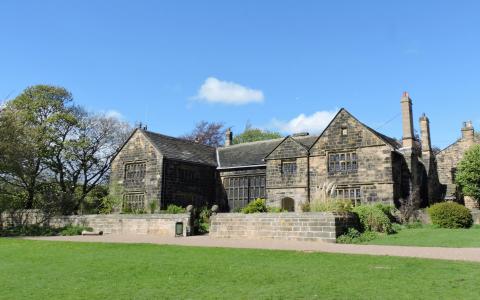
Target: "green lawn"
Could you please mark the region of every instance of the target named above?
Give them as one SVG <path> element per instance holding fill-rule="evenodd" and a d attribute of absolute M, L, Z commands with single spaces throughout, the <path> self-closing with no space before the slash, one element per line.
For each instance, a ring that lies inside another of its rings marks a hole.
<path fill-rule="evenodd" d="M 0 238 L 0 299 L 154 299 L 177 298 L 204 299 L 221 298 L 234 299 L 291 298 L 380 299 L 410 299 L 414 298 L 429 299 L 477 299 L 480 294 L 480 264 L 448 261 L 387 257 L 259 250 L 208 248 L 130 244 L 105 244 L 32 241 Z"/>
<path fill-rule="evenodd" d="M 414 229 L 404 229 L 395 234 L 382 236 L 366 244 L 385 245 L 423 246 L 442 247 L 480 247 L 480 226 L 476 225 L 470 229 L 447 229 L 435 228 L 432 226 L 426 226 L 422 228 Z"/>

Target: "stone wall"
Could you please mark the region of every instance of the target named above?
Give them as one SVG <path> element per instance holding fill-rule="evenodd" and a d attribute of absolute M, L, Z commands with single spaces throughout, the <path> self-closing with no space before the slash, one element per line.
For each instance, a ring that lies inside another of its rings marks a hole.
<path fill-rule="evenodd" d="M 322 241 L 335 243 L 337 237 L 346 232 L 348 226 L 356 226 L 357 220 L 353 214 L 341 215 L 330 213 L 262 213 L 252 214 L 230 213 L 221 213 L 211 217 L 210 236 L 214 238 L 255 239 L 289 240 L 304 241 Z"/>
<path fill-rule="evenodd" d="M 177 222 L 183 223 L 183 236 L 187 236 L 193 231 L 189 214 L 157 214 L 133 215 L 121 214 L 99 215 L 65 216 L 57 216 L 46 219 L 40 214 L 30 213 L 21 216 L 17 213 L 13 221 L 9 214 L 5 214 L 1 217 L 4 226 L 14 225 L 19 223 L 26 224 L 32 224 L 43 223 L 53 227 L 63 227 L 69 225 L 74 225 L 90 227 L 97 231 L 102 231 L 106 234 L 144 234 L 175 237 L 175 227 Z"/>

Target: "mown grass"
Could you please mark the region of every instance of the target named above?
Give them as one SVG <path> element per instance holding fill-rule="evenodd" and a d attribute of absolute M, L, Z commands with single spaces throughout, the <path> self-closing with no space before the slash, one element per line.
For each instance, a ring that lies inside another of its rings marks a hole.
<path fill-rule="evenodd" d="M 395 234 L 387 235 L 382 235 L 371 241 L 364 244 L 384 245 L 421 246 L 430 247 L 457 247 L 461 248 L 472 247 L 480 247 L 480 226 L 477 225 L 469 229 L 450 229 L 436 228 L 430 225 L 424 225 L 422 228 L 404 229 Z"/>
<path fill-rule="evenodd" d="M 345 299 L 478 299 L 480 292 L 478 281 L 480 277 L 480 264 L 473 263 L 405 258 L 259 250 L 165 246 L 141 244 L 110 244 L 33 241 L 2 238 L 0 242 L 0 298 L 7 299 L 211 299 L 258 299 L 271 298 L 296 299 L 300 298 Z"/>

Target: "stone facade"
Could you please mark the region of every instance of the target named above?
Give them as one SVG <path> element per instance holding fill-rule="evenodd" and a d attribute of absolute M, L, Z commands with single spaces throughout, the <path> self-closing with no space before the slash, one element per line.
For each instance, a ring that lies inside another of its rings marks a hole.
<path fill-rule="evenodd" d="M 463 199 L 459 192 L 455 183 L 455 173 L 457 169 L 457 166 L 463 157 L 466 151 L 475 144 L 480 144 L 480 138 L 476 136 L 471 122 L 466 122 L 462 130 L 462 137 L 458 141 L 444 149 L 436 155 L 436 162 L 438 170 L 439 180 L 445 187 L 443 197 L 447 199 L 459 199 L 464 202 L 470 208 L 478 208 L 478 202 L 471 199 Z"/>
<path fill-rule="evenodd" d="M 118 195 L 129 202 L 147 207 L 151 201 L 158 201 L 159 207 L 164 208 L 170 204 L 185 206 L 191 204 L 197 207 L 218 204 L 222 211 L 237 211 L 256 198 L 266 198 L 269 206 L 281 207 L 286 210 L 300 212 L 304 204 L 320 197 L 323 193 L 322 188 L 327 183 L 334 183 L 336 187 L 333 197 L 352 200 L 355 205 L 380 202 L 400 206 L 403 200 L 413 198 L 419 207 L 424 207 L 443 199 L 461 199 L 454 183 L 454 174 L 458 163 L 467 149 L 472 145 L 480 142 L 475 136 L 471 123 L 466 123 L 462 131 L 462 139 L 435 155 L 431 149 L 430 126 L 428 117 L 424 115 L 419 120 L 421 141 L 415 136 L 412 113 L 412 102 L 407 92 L 401 98 L 403 138 L 399 141 L 388 137 L 363 124 L 346 110 L 342 108 L 319 137 L 306 134 L 295 134 L 285 138 L 232 145 L 232 130 L 226 131 L 226 143 L 224 147 L 214 148 L 138 129 L 127 142 L 112 164 L 112 185 L 121 187 Z M 479 203 L 475 200 L 465 202 L 472 208 Z M 138 181 L 137 174 L 144 176 Z"/>
<path fill-rule="evenodd" d="M 194 160 L 183 160 L 182 156 L 176 157 L 166 156 L 151 136 L 154 135 L 138 128 L 128 140 L 112 162 L 111 169 L 111 184 L 113 194 L 124 201 L 123 208 L 125 208 L 125 202 L 130 200 L 137 201 L 136 208 L 148 210 L 150 203 L 156 201 L 158 209 L 165 209 L 170 203 L 184 207 L 191 204 L 197 207 L 210 206 L 215 203 L 216 167 L 211 163 Z M 186 147 L 205 147 L 175 140 L 171 151 L 179 151 L 180 155 L 182 150 L 175 146 L 179 143 L 186 144 Z M 160 142 L 170 143 L 171 138 L 164 138 Z M 214 156 L 214 151 L 212 147 L 212 161 Z"/>
<path fill-rule="evenodd" d="M 300 241 L 321 241 L 334 243 L 337 237 L 344 233 L 348 227 L 355 227 L 358 221 L 353 214 L 340 215 L 331 213 L 273 213 L 251 214 L 222 213 L 211 217 L 211 225 L 209 235 L 214 238 L 251 239 L 293 240 Z"/>
<path fill-rule="evenodd" d="M 126 194 L 139 194 L 144 195 L 144 207 L 148 208 L 148 201 L 158 201 L 159 207 L 162 193 L 162 180 L 164 160 L 162 155 L 146 137 L 141 130 L 137 130 L 132 135 L 113 161 L 111 167 L 111 175 L 110 177 L 112 193 L 117 197 L 123 199 Z M 137 163 L 146 163 L 146 170 L 144 178 L 140 179 L 138 183 L 127 184 L 125 181 L 125 168 L 127 164 L 134 164 Z M 121 211 L 121 206 L 116 209 Z"/>

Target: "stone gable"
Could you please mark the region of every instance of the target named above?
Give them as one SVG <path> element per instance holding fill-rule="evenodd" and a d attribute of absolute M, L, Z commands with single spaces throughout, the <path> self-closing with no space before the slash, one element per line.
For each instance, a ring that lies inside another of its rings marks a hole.
<path fill-rule="evenodd" d="M 267 160 L 278 159 L 293 158 L 300 157 L 304 157 L 308 155 L 308 150 L 306 147 L 295 140 L 291 136 L 287 136 L 265 159 Z"/>
<path fill-rule="evenodd" d="M 353 149 L 365 147 L 380 146 L 386 146 L 387 144 L 369 128 L 357 120 L 349 113 L 346 110 L 342 109 L 324 131 L 317 141 L 310 150 L 310 154 L 313 156 L 318 155 L 325 155 L 325 151 L 340 150 Z"/>
<path fill-rule="evenodd" d="M 159 201 L 161 195 L 162 189 L 161 179 L 163 167 L 163 156 L 146 137 L 141 130 L 136 130 L 121 149 L 111 164 L 111 176 L 110 180 L 113 194 L 117 197 L 123 199 L 125 194 L 139 194 L 143 195 L 145 208 L 148 208 L 148 201 Z M 125 185 L 125 169 L 127 164 L 145 163 L 145 175 L 138 185 L 132 186 Z M 122 209 L 119 206 L 118 210 Z"/>

